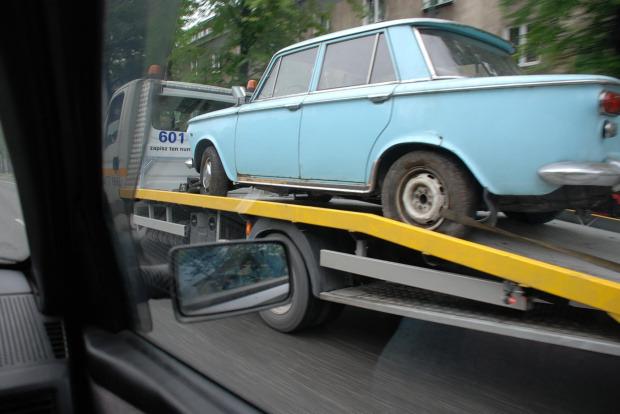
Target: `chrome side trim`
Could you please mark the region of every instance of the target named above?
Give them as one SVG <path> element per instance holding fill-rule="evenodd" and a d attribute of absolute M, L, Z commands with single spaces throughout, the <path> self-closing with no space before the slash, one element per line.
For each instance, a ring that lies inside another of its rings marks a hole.
<path fill-rule="evenodd" d="M 609 159 L 602 163 L 590 162 L 561 162 L 543 166 L 538 171 L 539 176 L 547 183 L 558 185 L 582 185 L 611 186 L 613 191 L 620 191 L 620 160 Z"/>
<path fill-rule="evenodd" d="M 402 83 L 401 81 L 396 80 L 392 81 L 368 84 L 362 84 L 349 86 L 326 89 L 319 89 L 309 92 L 310 95 L 334 91 L 340 91 L 353 89 L 365 87 L 370 87 L 386 85 L 393 84 L 398 85 Z M 429 80 L 428 78 L 419 80 Z"/>
<path fill-rule="evenodd" d="M 590 80 L 578 80 L 556 81 L 544 81 L 520 83 L 512 83 L 492 85 L 483 85 L 463 87 L 448 87 L 417 91 L 402 92 L 394 93 L 394 96 L 398 96 L 430 94 L 444 92 L 456 92 L 476 90 L 520 88 L 525 88 L 549 86 L 575 85 L 582 84 L 599 84 L 603 85 L 610 84 L 616 85 L 616 83 L 610 81 L 595 79 Z M 433 79 L 437 81 L 441 79 Z"/>
<path fill-rule="evenodd" d="M 370 182 L 365 185 L 342 185 L 325 183 L 308 181 L 303 182 L 272 179 L 259 179 L 255 177 L 241 174 L 237 176 L 237 182 L 252 185 L 299 189 L 308 190 L 328 191 L 337 193 L 356 194 L 370 194 L 375 190 L 377 173 L 380 159 L 377 159 L 373 164 Z"/>

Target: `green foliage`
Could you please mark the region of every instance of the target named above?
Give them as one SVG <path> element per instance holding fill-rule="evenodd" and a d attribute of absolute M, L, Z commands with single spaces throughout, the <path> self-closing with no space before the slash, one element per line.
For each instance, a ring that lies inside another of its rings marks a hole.
<path fill-rule="evenodd" d="M 279 49 L 309 37 L 323 34 L 327 31 L 322 23 L 329 19 L 332 3 L 315 0 L 306 0 L 302 2 L 295 0 L 184 0 L 181 13 L 185 17 L 180 20 L 175 34 L 169 69 L 169 73 L 173 79 L 178 80 L 225 86 L 244 84 L 250 79 L 258 79 L 266 67 L 273 54 Z M 207 29 L 211 30 L 209 34 L 201 38 L 197 38 L 200 32 Z"/>
<path fill-rule="evenodd" d="M 532 68 L 537 72 L 555 72 L 588 73 L 620 77 L 620 0 L 500 0 L 507 19 L 513 19 L 514 25 L 530 24 L 530 30 L 527 36 L 528 45 L 536 45 L 537 51 L 542 57 L 541 64 Z M 519 53 L 526 53 L 523 49 Z"/>
<path fill-rule="evenodd" d="M 108 0 L 106 6 L 106 23 L 104 33 L 104 70 L 105 82 L 108 88 L 106 92 L 110 95 L 118 87 L 132 80 L 145 77 L 150 66 L 156 64 L 165 67 L 170 50 L 171 38 L 177 19 L 181 0 Z"/>

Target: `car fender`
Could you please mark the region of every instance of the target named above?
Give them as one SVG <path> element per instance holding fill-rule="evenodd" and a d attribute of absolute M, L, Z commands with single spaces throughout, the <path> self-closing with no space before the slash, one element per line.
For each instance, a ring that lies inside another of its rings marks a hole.
<path fill-rule="evenodd" d="M 196 166 L 197 171 L 200 172 L 200 163 L 202 162 L 201 158 L 204 151 L 208 146 L 214 146 L 220 156 L 221 161 L 226 174 L 229 180 L 233 181 L 237 180 L 235 159 L 234 156 L 223 156 L 227 154 L 226 149 L 223 149 L 219 141 L 215 139 L 212 135 L 204 135 L 197 141 L 196 150 L 194 153 L 194 160 L 200 160 Z"/>
<path fill-rule="evenodd" d="M 207 146 L 213 145 L 218 152 L 223 166 L 228 178 L 232 181 L 236 181 L 235 142 L 235 138 L 238 108 L 235 107 L 217 111 L 220 114 L 206 114 L 190 120 L 187 133 L 194 159 L 194 166 L 199 173 L 202 154 Z"/>

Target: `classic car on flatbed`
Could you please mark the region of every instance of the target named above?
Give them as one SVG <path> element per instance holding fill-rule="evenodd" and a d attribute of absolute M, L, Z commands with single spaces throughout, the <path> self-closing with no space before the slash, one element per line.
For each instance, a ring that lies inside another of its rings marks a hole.
<path fill-rule="evenodd" d="M 480 210 L 503 211 L 511 218 L 536 223 L 549 221 L 565 208 L 583 209 L 592 207 L 620 189 L 620 138 L 617 134 L 617 118 L 620 113 L 620 80 L 611 77 L 587 75 L 525 75 L 510 56 L 516 51 L 512 44 L 484 31 L 453 22 L 434 19 L 407 19 L 370 25 L 334 33 L 295 44 L 276 53 L 252 96 L 234 107 L 196 117 L 189 122 L 188 134 L 194 158 L 186 163 L 201 173 L 202 193 L 224 197 L 232 186 L 260 186 L 284 193 L 304 193 L 315 197 L 335 195 L 380 201 L 386 217 L 462 238 L 467 231 L 464 225 L 444 218 L 445 210 L 472 218 Z"/>

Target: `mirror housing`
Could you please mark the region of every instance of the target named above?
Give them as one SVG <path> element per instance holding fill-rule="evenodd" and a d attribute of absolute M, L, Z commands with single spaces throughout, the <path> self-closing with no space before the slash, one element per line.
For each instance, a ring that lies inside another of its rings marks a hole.
<path fill-rule="evenodd" d="M 170 252 L 169 263 L 174 282 L 174 293 L 175 317 L 183 323 L 203 321 L 254 312 L 284 305 L 290 302 L 292 274 L 288 257 L 288 248 L 285 242 L 273 240 L 241 240 L 237 241 L 173 247 Z"/>
<path fill-rule="evenodd" d="M 245 87 L 241 86 L 234 86 L 233 85 L 232 90 L 233 98 L 234 96 L 237 100 L 237 104 L 240 105 L 247 103 L 248 99 L 249 98 Z"/>

